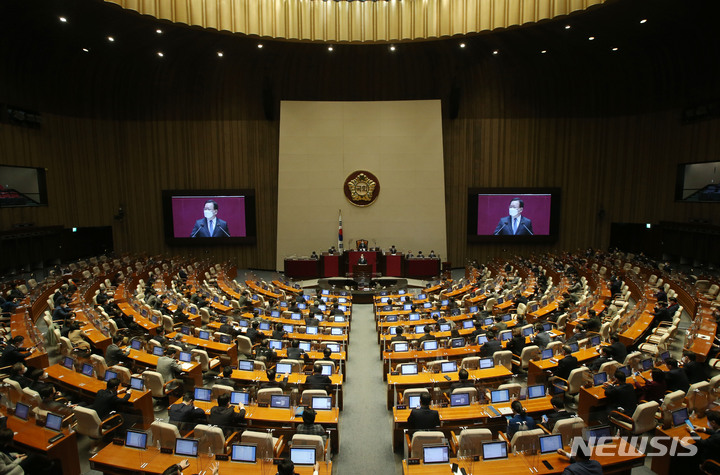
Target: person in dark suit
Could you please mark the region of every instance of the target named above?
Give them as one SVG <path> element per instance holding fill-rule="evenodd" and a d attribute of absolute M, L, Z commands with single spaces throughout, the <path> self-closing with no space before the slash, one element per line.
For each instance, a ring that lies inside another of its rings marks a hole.
<path fill-rule="evenodd" d="M 169 421 L 178 427 L 182 431 L 194 426 L 194 424 L 205 420 L 205 413 L 203 409 L 194 406 L 194 398 L 193 393 L 188 391 L 183 395 L 183 401 L 172 405 L 168 409 Z"/>
<path fill-rule="evenodd" d="M 436 428 L 440 426 L 439 412 L 436 410 L 430 409 L 431 397 L 427 392 L 420 395 L 420 407 L 412 409 L 407 421 L 410 427 L 415 430 L 427 430 Z"/>
<path fill-rule="evenodd" d="M 364 255 L 365 254 L 361 254 L 357 262 L 357 264 L 362 265 L 364 265 L 368 263 Z"/>
<path fill-rule="evenodd" d="M 568 346 L 563 346 L 564 357 L 558 362 L 558 366 L 554 369 L 553 374 L 558 377 L 567 380 L 572 370 L 576 369 L 579 365 L 578 361 L 576 357 L 572 355 L 572 349 Z"/>
<path fill-rule="evenodd" d="M 690 383 L 687 375 L 683 369 L 678 367 L 678 361 L 672 358 L 666 359 L 666 364 L 670 370 L 666 372 L 666 382 L 668 391 L 672 391 L 681 390 L 685 392 L 689 389 Z"/>
<path fill-rule="evenodd" d="M 222 371 L 222 378 L 217 379 L 215 382 L 216 385 L 222 385 L 231 387 L 235 389 L 236 381 L 232 379 L 232 375 L 233 369 L 231 366 L 225 366 Z"/>
<path fill-rule="evenodd" d="M 314 389 L 321 390 L 323 389 L 330 393 L 332 383 L 331 378 L 322 374 L 322 365 L 316 363 L 313 368 L 313 374 L 308 376 L 306 379 L 304 386 L 305 389 Z"/>
<path fill-rule="evenodd" d="M 234 338 L 240 334 L 240 331 L 235 328 L 232 324 L 235 320 L 231 317 L 227 317 L 226 322 L 219 326 L 219 332 L 227 334 Z"/>
<path fill-rule="evenodd" d="M 570 418 L 575 416 L 575 413 L 572 412 L 565 409 L 563 398 L 562 396 L 555 396 L 551 398 L 551 403 L 553 407 L 553 412 L 547 415 L 547 418 L 545 422 L 546 426 L 545 427 L 551 432 L 557 422 L 561 420 Z"/>
<path fill-rule="evenodd" d="M 450 392 L 454 391 L 455 389 L 469 387 L 474 387 L 474 382 L 469 379 L 469 373 L 465 368 L 461 368 L 458 373 L 459 381 L 452 384 L 450 388 Z"/>
<path fill-rule="evenodd" d="M 21 335 L 17 335 L 12 338 L 5 348 L 4 348 L 0 357 L 0 366 L 3 367 L 12 365 L 19 362 L 24 362 L 27 357 L 32 353 L 32 349 L 24 348 L 22 346 L 25 338 Z"/>
<path fill-rule="evenodd" d="M 628 351 L 626 346 L 621 342 L 618 333 L 611 334 L 611 343 L 610 347 L 612 354 L 613 359 L 621 364 L 623 364 L 627 356 Z"/>
<path fill-rule="evenodd" d="M 117 378 L 111 378 L 106 385 L 106 389 L 99 390 L 91 407 L 98 415 L 98 417 L 102 420 L 106 419 L 111 412 L 117 410 L 121 406 L 127 406 L 131 393 L 131 389 L 127 389 L 123 398 L 118 397 L 117 390 L 120 384 L 120 380 Z"/>
<path fill-rule="evenodd" d="M 526 338 L 522 334 L 520 328 L 516 326 L 513 330 L 513 337 L 508 343 L 506 349 L 511 351 L 514 355 L 519 357 L 526 345 Z"/>
<path fill-rule="evenodd" d="M 129 350 L 123 351 L 118 345 L 123 341 L 123 337 L 119 335 L 115 335 L 113 338 L 113 343 L 108 346 L 105 352 L 105 359 L 107 366 L 113 366 L 127 360 L 126 356 L 129 352 Z"/>
<path fill-rule="evenodd" d="M 496 351 L 502 351 L 502 346 L 501 342 L 497 340 L 495 332 L 491 330 L 486 333 L 488 341 L 480 347 L 480 357 L 489 357 L 493 356 Z"/>
<path fill-rule="evenodd" d="M 596 460 L 591 460 L 591 449 L 587 449 L 581 445 L 579 445 L 573 449 L 575 449 L 575 454 L 574 456 L 562 449 L 558 449 L 558 453 L 566 457 L 570 460 L 571 464 L 566 467 L 562 473 L 565 475 L 603 475 L 603 470 L 602 465 Z"/>
<path fill-rule="evenodd" d="M 696 354 L 685 350 L 683 357 L 683 368 L 691 385 L 705 380 L 709 377 L 707 373 L 709 369 L 708 365 L 697 361 Z"/>
<path fill-rule="evenodd" d="M 532 430 L 536 428 L 536 422 L 532 417 L 528 416 L 525 409 L 522 405 L 520 401 L 516 400 L 511 403 L 511 407 L 513 412 L 513 417 L 508 420 L 507 433 L 509 439 L 511 439 L 516 432 L 520 430 Z"/>
<path fill-rule="evenodd" d="M 218 218 L 217 219 L 218 209 L 218 204 L 213 200 L 206 200 L 204 208 L 204 217 L 196 221 L 190 237 L 203 237 L 207 238 L 212 237 L 230 237 L 227 222 Z"/>
<path fill-rule="evenodd" d="M 276 381 L 276 373 L 275 369 L 271 368 L 266 370 L 267 381 L 260 383 L 260 389 L 273 388 L 280 388 L 284 390 L 287 384 L 286 381 Z"/>
<path fill-rule="evenodd" d="M 513 198 L 510 203 L 509 208 L 509 216 L 503 217 L 499 220 L 493 235 L 534 235 L 532 228 L 532 223 L 530 219 L 522 216 L 522 213 L 524 209 L 524 201 L 518 198 Z"/>
<path fill-rule="evenodd" d="M 246 411 L 244 405 L 241 403 L 238 404 L 238 411 L 236 412 L 234 407 L 230 407 L 230 394 L 225 393 L 217 397 L 217 406 L 211 408 L 208 420 L 209 424 L 221 427 L 226 436 L 230 435 L 237 426 L 244 422 Z"/>
<path fill-rule="evenodd" d="M 637 406 L 637 397 L 634 386 L 626 381 L 626 377 L 624 373 L 619 370 L 615 372 L 612 382 L 605 383 L 605 395 L 607 399 L 608 414 L 611 411 L 618 411 L 630 416 L 633 414 Z"/>
<path fill-rule="evenodd" d="M 703 462 L 708 459 L 720 461 L 720 414 L 713 411 L 706 412 L 709 428 L 701 427 L 697 427 L 693 430 L 689 432 L 693 438 L 698 449 L 698 454 L 699 462 Z M 698 436 L 698 432 L 702 432 L 711 435 L 706 439 L 702 439 Z"/>
<path fill-rule="evenodd" d="M 404 331 L 402 326 L 397 326 L 396 329 L 396 335 L 391 338 L 391 342 L 400 341 L 407 341 L 407 337 L 403 334 Z"/>

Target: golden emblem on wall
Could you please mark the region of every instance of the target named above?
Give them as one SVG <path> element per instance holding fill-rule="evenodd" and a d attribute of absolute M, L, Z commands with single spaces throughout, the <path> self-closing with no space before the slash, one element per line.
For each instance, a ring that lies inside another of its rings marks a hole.
<path fill-rule="evenodd" d="M 357 206 L 369 206 L 374 202 L 379 194 L 379 181 L 375 175 L 367 171 L 355 171 L 346 178 L 344 185 L 344 191 L 345 195 L 350 202 Z"/>

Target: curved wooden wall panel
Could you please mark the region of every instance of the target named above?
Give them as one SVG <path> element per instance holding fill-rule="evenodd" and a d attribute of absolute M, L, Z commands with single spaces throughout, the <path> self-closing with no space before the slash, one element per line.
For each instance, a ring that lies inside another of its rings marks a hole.
<path fill-rule="evenodd" d="M 366 1 L 276 0 L 104 0 L 127 9 L 177 23 L 255 36 L 292 40 L 330 42 L 384 42 L 410 40 L 423 40 L 475 33 L 537 22 L 568 14 L 603 3 L 607 0 L 480 0 Z"/>

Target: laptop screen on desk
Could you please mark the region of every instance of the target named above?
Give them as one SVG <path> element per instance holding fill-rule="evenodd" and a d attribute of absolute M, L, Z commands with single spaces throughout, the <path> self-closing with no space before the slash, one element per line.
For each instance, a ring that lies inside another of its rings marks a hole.
<path fill-rule="evenodd" d="M 484 369 L 493 368 L 494 366 L 494 361 L 492 357 L 487 357 L 483 358 L 478 359 L 478 365 L 479 369 Z"/>
<path fill-rule="evenodd" d="M 131 344 L 131 348 L 135 350 L 140 350 L 142 346 L 142 342 L 140 340 L 134 339 L 130 342 Z"/>
<path fill-rule="evenodd" d="M 650 358 L 641 360 L 642 370 L 645 371 L 652 369 L 654 365 L 653 362 L 654 361 Z"/>
<path fill-rule="evenodd" d="M 447 362 L 441 363 L 441 372 L 444 373 L 456 372 L 457 370 L 457 365 L 455 361 L 451 361 Z"/>
<path fill-rule="evenodd" d="M 47 413 L 45 427 L 52 430 L 57 431 L 61 431 L 62 423 L 63 419 L 62 416 L 52 413 Z"/>
<path fill-rule="evenodd" d="M 453 348 L 457 348 L 465 346 L 465 342 L 464 338 L 460 337 L 458 338 L 453 338 L 451 341 L 451 347 Z"/>
<path fill-rule="evenodd" d="M 409 344 L 406 342 L 395 342 L 393 345 L 393 351 L 398 352 L 405 352 L 409 351 Z"/>
<path fill-rule="evenodd" d="M 468 406 L 470 403 L 470 397 L 469 393 L 458 393 L 454 394 L 451 394 L 450 399 L 450 404 L 452 407 L 461 406 Z"/>
<path fill-rule="evenodd" d="M 254 463 L 256 462 L 256 444 L 233 444 L 231 452 L 231 461 L 235 462 Z"/>
<path fill-rule="evenodd" d="M 484 334 L 480 335 L 478 335 L 477 340 L 477 344 L 480 345 L 486 344 L 488 340 L 486 335 Z"/>
<path fill-rule="evenodd" d="M 588 428 L 586 432 L 588 442 L 591 446 L 596 444 L 600 439 L 609 438 L 611 437 L 611 430 L 610 426 L 605 425 L 601 426 L 597 426 Z"/>
<path fill-rule="evenodd" d="M 162 356 L 163 354 L 163 348 L 159 346 L 154 346 L 153 349 L 152 354 L 155 356 Z"/>
<path fill-rule="evenodd" d="M 505 331 L 500 334 L 500 340 L 503 341 L 508 341 L 512 339 L 512 332 L 509 331 Z"/>
<path fill-rule="evenodd" d="M 110 379 L 117 378 L 117 373 L 114 371 L 110 370 L 106 370 L 104 378 L 104 381 L 109 381 Z"/>
<path fill-rule="evenodd" d="M 269 340 L 268 345 L 270 349 L 277 350 L 281 350 L 283 346 L 283 342 L 280 340 Z"/>
<path fill-rule="evenodd" d="M 203 388 L 195 388 L 194 393 L 194 399 L 198 401 L 208 402 L 211 400 L 211 396 L 212 392 L 211 389 Z"/>
<path fill-rule="evenodd" d="M 596 336 L 591 337 L 590 341 L 590 345 L 593 346 L 595 346 L 600 345 L 601 341 L 601 337 L 596 335 Z"/>
<path fill-rule="evenodd" d="M 125 446 L 140 449 L 146 449 L 147 445 L 147 433 L 142 431 L 132 430 L 127 430 L 125 442 Z"/>
<path fill-rule="evenodd" d="M 327 364 L 323 364 L 321 370 L 321 374 L 325 376 L 331 376 L 333 373 L 333 368 L 332 366 Z"/>
<path fill-rule="evenodd" d="M 544 385 L 540 385 L 528 386 L 527 389 L 528 398 L 533 399 L 540 398 L 545 396 L 545 389 Z"/>
<path fill-rule="evenodd" d="M 179 360 L 182 362 L 188 363 L 192 362 L 192 356 L 190 352 L 181 351 L 179 354 Z"/>
<path fill-rule="evenodd" d="M 317 396 L 312 398 L 312 408 L 316 410 L 332 410 L 332 398 L 330 397 Z"/>
<path fill-rule="evenodd" d="M 73 369 L 74 365 L 74 361 L 73 358 L 67 356 L 63 358 L 63 361 L 62 365 L 68 369 Z"/>
<path fill-rule="evenodd" d="M 278 363 L 276 366 L 276 373 L 279 374 L 287 374 L 292 373 L 292 364 L 288 363 Z"/>
<path fill-rule="evenodd" d="M 403 364 L 400 366 L 401 374 L 404 375 L 414 375 L 418 374 L 418 368 L 417 364 L 413 363 L 411 364 Z"/>
<path fill-rule="evenodd" d="M 83 375 L 92 377 L 93 375 L 93 366 L 89 364 L 85 363 L 84 363 L 81 370 Z"/>
<path fill-rule="evenodd" d="M 603 383 L 607 382 L 607 373 L 603 372 L 597 373 L 593 375 L 593 385 L 596 386 L 602 385 Z"/>
<path fill-rule="evenodd" d="M 144 388 L 144 382 L 142 378 L 135 377 L 131 377 L 130 382 L 130 387 L 135 390 L 140 390 L 141 392 Z"/>
<path fill-rule="evenodd" d="M 412 395 L 408 397 L 407 407 L 410 409 L 420 408 L 420 395 Z"/>
<path fill-rule="evenodd" d="M 232 340 L 230 335 L 229 335 L 224 334 L 219 336 L 219 342 L 225 344 L 230 344 Z"/>
<path fill-rule="evenodd" d="M 245 371 L 253 371 L 254 369 L 254 362 L 250 360 L 239 360 L 238 363 L 238 370 Z"/>
<path fill-rule="evenodd" d="M 449 463 L 449 447 L 446 445 L 440 445 L 436 446 L 432 445 L 423 446 L 423 464 Z"/>
<path fill-rule="evenodd" d="M 302 317 L 301 313 L 293 312 L 292 314 L 291 312 L 290 318 L 293 320 L 301 320 L 302 318 Z"/>
<path fill-rule="evenodd" d="M 339 353 L 340 351 L 340 344 L 336 343 L 327 343 L 325 348 L 329 348 L 333 353 Z"/>
<path fill-rule="evenodd" d="M 435 340 L 427 340 L 423 342 L 423 350 L 428 351 L 437 350 L 438 348 L 438 342 Z"/>
<path fill-rule="evenodd" d="M 301 349 L 306 352 L 310 352 L 311 350 L 311 343 L 309 342 L 299 342 L 299 343 L 298 347 Z"/>
<path fill-rule="evenodd" d="M 181 326 L 181 333 L 186 335 L 190 335 L 192 330 L 191 329 L 189 326 Z"/>
<path fill-rule="evenodd" d="M 283 327 L 283 331 L 289 333 L 293 333 L 294 331 L 294 326 L 290 324 L 284 324 Z"/>
<path fill-rule="evenodd" d="M 539 437 L 540 445 L 540 450 L 541 454 L 545 454 L 557 452 L 557 450 L 563 448 L 562 438 L 562 434 L 557 434 L 553 435 L 547 435 Z"/>
<path fill-rule="evenodd" d="M 29 406 L 19 402 L 16 405 L 14 413 L 15 417 L 17 417 L 23 420 L 27 420 L 28 416 L 29 408 Z"/>
<path fill-rule="evenodd" d="M 415 333 L 420 334 L 424 333 L 425 327 L 424 323 L 420 325 L 416 325 L 415 328 Z"/>
<path fill-rule="evenodd" d="M 311 335 L 317 335 L 318 333 L 318 327 L 316 326 L 306 326 L 306 334 Z"/>
<path fill-rule="evenodd" d="M 533 328 L 531 327 L 527 327 L 522 330 L 522 335 L 526 337 L 531 335 L 533 332 Z"/>
<path fill-rule="evenodd" d="M 331 328 L 331 335 L 340 336 L 338 335 L 343 335 L 343 329 L 338 327 L 335 327 Z"/>
<path fill-rule="evenodd" d="M 210 335 L 208 331 L 205 331 L 201 330 L 198 335 L 198 338 L 201 339 L 205 340 L 209 340 Z"/>
<path fill-rule="evenodd" d="M 549 359 L 553 357 L 553 350 L 548 348 L 542 350 L 541 357 L 543 359 Z"/>
<path fill-rule="evenodd" d="M 183 456 L 190 456 L 194 457 L 198 455 L 198 445 L 199 441 L 194 439 L 177 438 L 175 446 L 175 454 Z"/>
<path fill-rule="evenodd" d="M 510 399 L 509 390 L 504 389 L 502 390 L 495 390 L 491 391 L 491 403 L 499 403 L 508 402 Z"/>
<path fill-rule="evenodd" d="M 260 322 L 258 328 L 262 331 L 266 331 L 270 330 L 270 323 L 268 322 Z"/>
<path fill-rule="evenodd" d="M 316 460 L 316 451 L 315 447 L 291 447 L 290 452 L 290 457 L 293 464 L 300 465 L 311 466 L 315 464 Z"/>
<path fill-rule="evenodd" d="M 552 324 L 550 323 L 543 323 L 543 331 L 548 332 L 552 330 Z"/>
<path fill-rule="evenodd" d="M 271 395 L 270 408 L 290 408 L 290 395 Z"/>
<path fill-rule="evenodd" d="M 673 426 L 677 427 L 678 426 L 683 425 L 688 418 L 688 412 L 687 408 L 683 408 L 672 411 Z"/>
<path fill-rule="evenodd" d="M 625 374 L 626 378 L 628 376 L 630 376 L 631 371 L 629 367 L 628 369 L 628 366 L 621 366 L 616 369 L 619 371 L 620 371 Z"/>
<path fill-rule="evenodd" d="M 571 343 L 569 346 L 571 350 L 571 352 L 575 353 L 575 352 L 579 351 L 579 347 L 578 343 Z"/>
<path fill-rule="evenodd" d="M 443 323 L 439 324 L 439 329 L 441 332 L 445 332 L 450 331 L 450 324 L 446 323 Z"/>
<path fill-rule="evenodd" d="M 503 441 L 497 441 L 493 442 L 482 442 L 482 456 L 483 460 L 487 460 L 504 459 L 508 457 L 507 450 L 507 443 Z"/>
<path fill-rule="evenodd" d="M 231 394 L 230 404 L 237 405 L 241 404 L 248 405 L 250 400 L 248 392 L 237 391 L 233 391 Z"/>
<path fill-rule="evenodd" d="M 463 323 L 463 329 L 469 329 L 474 328 L 474 322 L 471 320 L 464 320 Z"/>

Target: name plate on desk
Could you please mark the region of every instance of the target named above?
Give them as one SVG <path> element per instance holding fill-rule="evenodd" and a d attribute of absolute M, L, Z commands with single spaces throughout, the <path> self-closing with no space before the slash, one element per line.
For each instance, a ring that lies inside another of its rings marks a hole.
<path fill-rule="evenodd" d="M 160 449 L 160 453 L 167 454 L 173 454 L 173 449 L 171 448 L 165 447 L 161 447 Z"/>
<path fill-rule="evenodd" d="M 269 408 L 268 403 L 258 403 L 257 405 L 258 407 L 262 407 L 267 408 L 268 406 Z"/>
<path fill-rule="evenodd" d="M 447 402 L 444 402 L 440 404 L 440 407 L 443 408 L 447 408 L 448 406 Z"/>
<path fill-rule="evenodd" d="M 112 443 L 115 445 L 123 446 L 124 444 L 124 440 L 119 438 L 113 438 Z"/>
<path fill-rule="evenodd" d="M 216 454 L 215 456 L 215 460 L 220 461 L 228 461 L 229 459 L 228 455 L 226 454 Z"/>
<path fill-rule="evenodd" d="M 400 374 L 400 372 L 398 371 L 391 371 L 391 375 L 394 376 L 396 376 Z"/>
<path fill-rule="evenodd" d="M 407 406 L 405 405 L 397 405 L 396 408 L 398 410 L 403 410 L 407 409 Z"/>
<path fill-rule="evenodd" d="M 420 463 L 420 459 L 418 458 L 408 458 L 407 461 L 407 465 L 419 465 Z"/>

